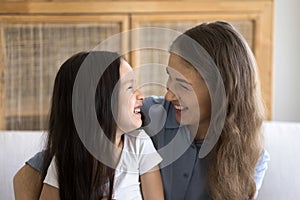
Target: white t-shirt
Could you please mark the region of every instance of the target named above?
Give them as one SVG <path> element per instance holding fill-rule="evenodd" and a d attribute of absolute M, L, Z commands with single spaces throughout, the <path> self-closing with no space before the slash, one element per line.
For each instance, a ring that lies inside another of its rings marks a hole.
<path fill-rule="evenodd" d="M 150 137 L 146 134 L 144 130 L 136 130 L 131 132 L 124 135 L 124 144 L 123 148 L 117 168 L 115 172 L 114 188 L 113 197 L 118 200 L 120 199 L 129 200 L 138 200 L 142 198 L 140 187 L 139 176 L 147 172 L 160 163 L 162 160 L 161 156 L 159 155 L 154 147 Z M 56 166 L 55 159 L 53 158 L 48 169 L 44 182 L 54 187 L 59 188 Z"/>

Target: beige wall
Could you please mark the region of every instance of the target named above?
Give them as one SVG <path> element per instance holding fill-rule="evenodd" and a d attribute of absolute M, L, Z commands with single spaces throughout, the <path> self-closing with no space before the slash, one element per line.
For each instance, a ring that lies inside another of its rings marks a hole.
<path fill-rule="evenodd" d="M 288 121 L 295 121 L 300 122 L 300 66 L 299 61 L 300 57 L 300 11 L 299 13 L 300 4 L 300 0 L 275 0 L 275 16 L 274 14 L 275 21 L 274 26 L 275 30 L 274 35 L 274 77 L 273 116 L 273 120 Z"/>

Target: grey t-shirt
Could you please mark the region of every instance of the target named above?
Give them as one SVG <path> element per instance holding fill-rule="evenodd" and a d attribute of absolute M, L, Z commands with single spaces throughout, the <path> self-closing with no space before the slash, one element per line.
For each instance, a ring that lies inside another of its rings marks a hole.
<path fill-rule="evenodd" d="M 37 153 L 25 163 L 29 165 L 35 169 L 40 172 L 42 172 L 42 169 L 44 154 L 46 152 L 42 151 Z"/>

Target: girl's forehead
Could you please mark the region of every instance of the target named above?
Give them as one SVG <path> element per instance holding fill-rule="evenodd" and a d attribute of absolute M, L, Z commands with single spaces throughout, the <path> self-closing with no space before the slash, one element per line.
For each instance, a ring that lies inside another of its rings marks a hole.
<path fill-rule="evenodd" d="M 133 75 L 133 71 L 131 66 L 123 59 L 121 57 L 120 67 L 119 72 L 120 70 L 120 77 L 122 78 L 127 76 L 131 76 Z"/>

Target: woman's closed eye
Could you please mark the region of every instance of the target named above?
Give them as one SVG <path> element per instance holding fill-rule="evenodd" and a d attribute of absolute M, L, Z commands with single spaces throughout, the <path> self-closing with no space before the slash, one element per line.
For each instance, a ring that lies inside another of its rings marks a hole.
<path fill-rule="evenodd" d="M 180 85 L 181 87 L 187 90 L 189 89 L 185 86 L 181 84 Z"/>
<path fill-rule="evenodd" d="M 189 90 L 192 90 L 183 84 L 179 83 L 178 85 L 185 90 L 191 91 Z"/>

